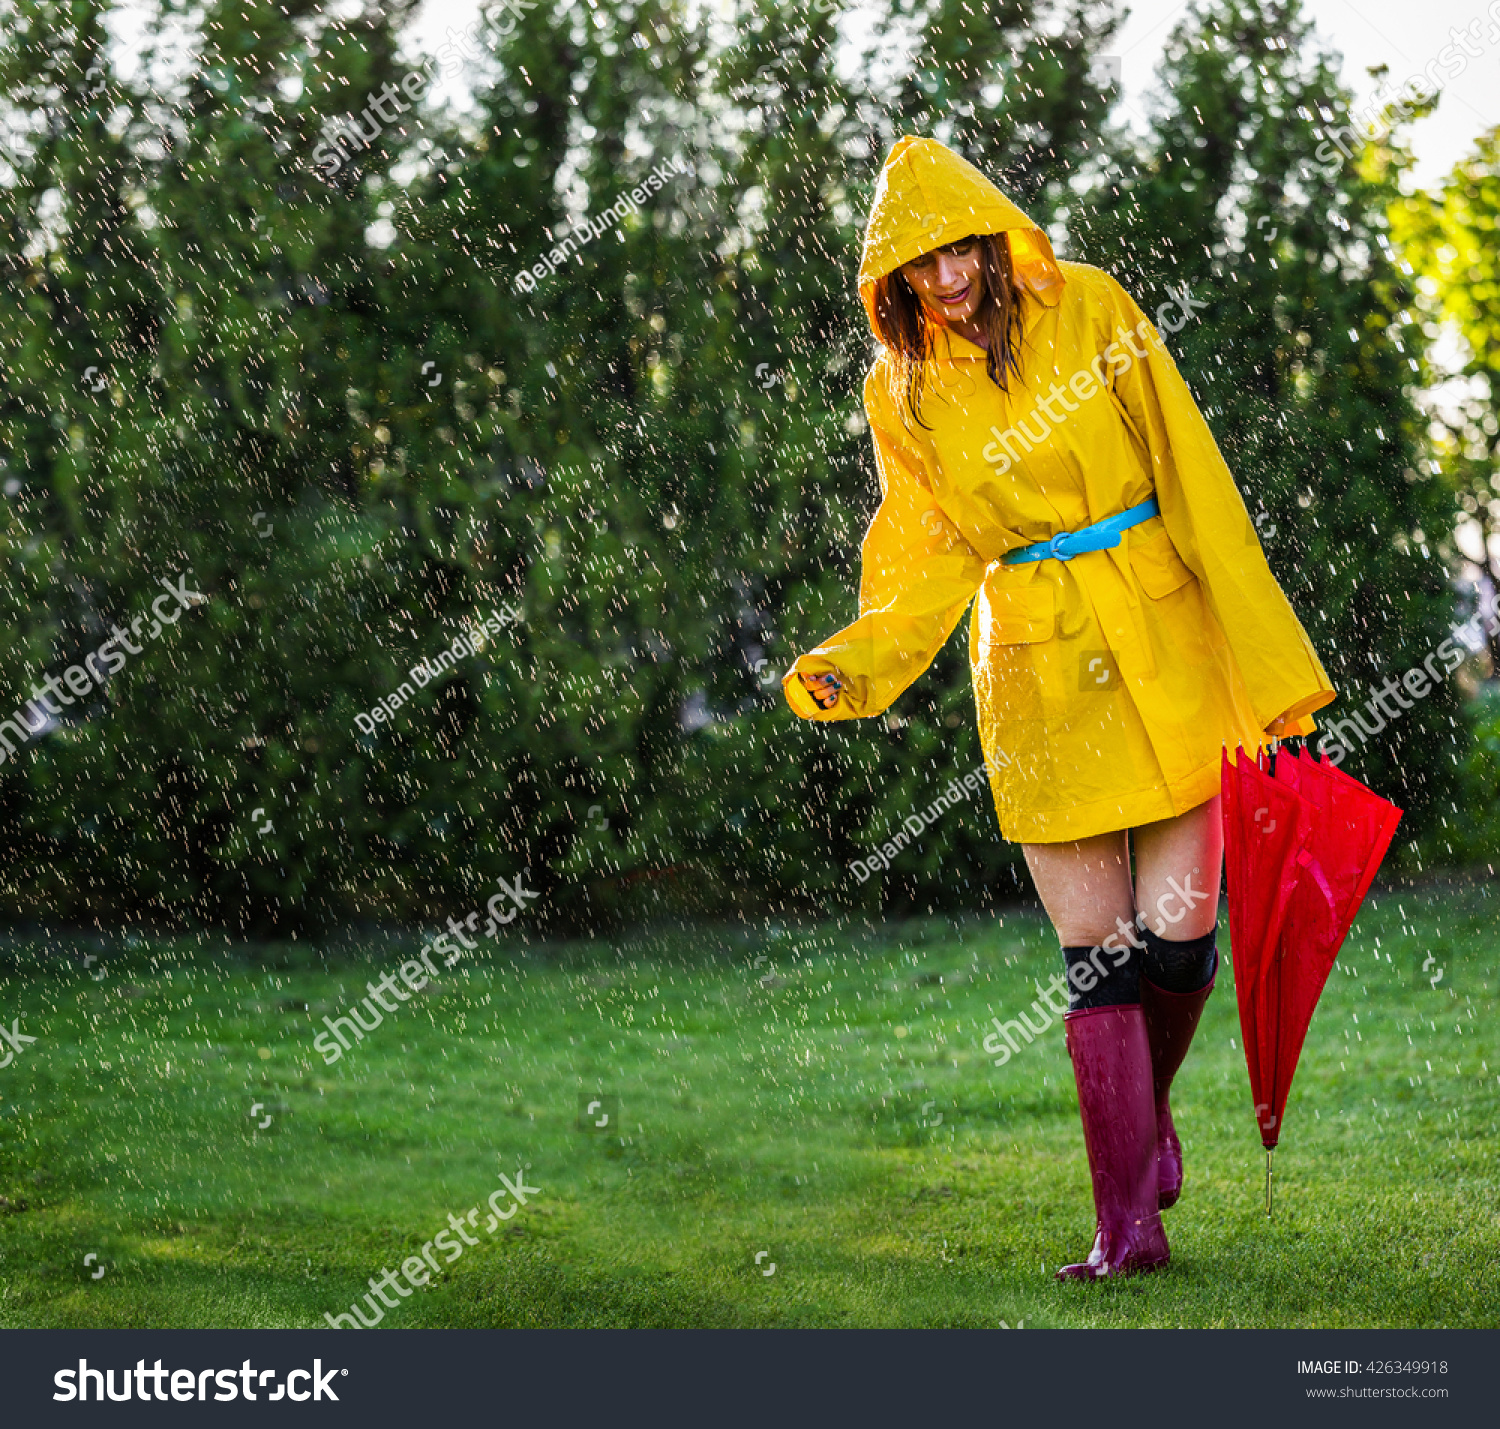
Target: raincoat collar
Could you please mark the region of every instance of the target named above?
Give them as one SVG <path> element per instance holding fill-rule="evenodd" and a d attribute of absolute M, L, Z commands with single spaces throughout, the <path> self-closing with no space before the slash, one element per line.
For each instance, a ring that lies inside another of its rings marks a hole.
<path fill-rule="evenodd" d="M 935 139 L 907 135 L 896 141 L 878 178 L 866 230 L 858 279 L 859 292 L 875 334 L 874 294 L 876 281 L 923 253 L 972 234 L 1006 234 L 1017 283 L 1037 302 L 1023 304 L 1023 324 L 1028 329 L 1040 314 L 1040 306 L 1053 307 L 1060 302 L 1065 281 L 1046 234 L 973 165 Z M 983 356 L 983 350 L 955 334 L 948 334 L 953 358 Z"/>

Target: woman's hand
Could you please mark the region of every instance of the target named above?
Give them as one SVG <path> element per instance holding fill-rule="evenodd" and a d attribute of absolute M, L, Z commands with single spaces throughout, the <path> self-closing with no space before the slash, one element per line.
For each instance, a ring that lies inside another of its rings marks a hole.
<path fill-rule="evenodd" d="M 798 672 L 798 678 L 821 709 L 832 709 L 837 703 L 842 685 L 842 681 L 832 673 L 809 675 Z"/>

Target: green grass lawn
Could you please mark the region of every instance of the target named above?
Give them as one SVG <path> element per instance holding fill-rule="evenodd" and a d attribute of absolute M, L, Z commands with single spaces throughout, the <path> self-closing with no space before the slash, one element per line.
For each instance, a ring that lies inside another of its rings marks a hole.
<path fill-rule="evenodd" d="M 315 1030 L 415 947 L 216 946 L 208 940 L 0 945 L 0 1017 L 35 1039 L 0 1070 L 0 1326 L 318 1326 L 474 1206 L 476 1244 L 385 1317 L 384 1325 L 1305 1326 L 1494 1326 L 1500 1319 L 1500 1038 L 1496 1024 L 1498 894 L 1480 884 L 1372 896 L 1322 997 L 1288 1106 L 1273 1219 L 1263 1213 L 1263 1167 L 1229 977 L 1212 997 L 1174 1098 L 1188 1166 L 1184 1200 L 1165 1216 L 1174 1256 L 1168 1271 L 1115 1284 L 1058 1285 L 1051 1272 L 1088 1251 L 1093 1225 L 1081 1131 L 1060 1025 L 997 1069 L 981 1047 L 991 1016 L 1016 1017 L 1059 963 L 1054 935 L 1035 913 L 890 925 L 703 929 L 549 946 L 485 942 L 330 1067 L 311 1046 Z M 489 1235 L 485 1199 L 520 1165 L 537 1196 Z M 596 1093 L 612 1120 L 600 1131 L 581 1116 Z"/>

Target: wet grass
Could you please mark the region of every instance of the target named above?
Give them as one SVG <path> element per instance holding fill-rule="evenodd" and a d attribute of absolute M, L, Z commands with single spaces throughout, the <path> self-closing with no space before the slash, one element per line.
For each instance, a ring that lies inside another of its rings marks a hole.
<path fill-rule="evenodd" d="M 1263 1165 L 1228 978 L 1212 998 L 1174 1099 L 1187 1152 L 1187 1191 L 1167 1219 L 1174 1260 L 1166 1272 L 1116 1284 L 1059 1286 L 1050 1272 L 1088 1250 L 1093 1220 L 1072 1080 L 1058 1025 L 998 1069 L 980 1046 L 993 1016 L 1018 1016 L 1055 969 L 1055 939 L 1036 916 L 733 931 L 713 928 L 523 950 L 484 942 L 330 1067 L 312 1045 L 315 1032 L 400 961 L 400 948 L 212 947 L 204 941 L 0 946 L 0 1014 L 34 1038 L 0 1073 L 0 1326 L 318 1326 L 474 1207 L 473 1239 L 426 1287 L 385 1312 L 385 1325 L 1494 1326 L 1500 1319 L 1500 1032 L 1497 1028 L 1497 895 L 1479 884 L 1372 898 L 1322 998 L 1288 1107 L 1273 1219 L 1263 1215 Z M 520 1167 L 537 1195 L 488 1234 L 486 1198 Z"/>

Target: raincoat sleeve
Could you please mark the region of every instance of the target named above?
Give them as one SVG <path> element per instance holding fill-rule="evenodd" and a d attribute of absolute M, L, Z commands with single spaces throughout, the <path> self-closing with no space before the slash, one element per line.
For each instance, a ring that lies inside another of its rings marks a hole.
<path fill-rule="evenodd" d="M 1316 729 L 1311 713 L 1337 696 L 1306 633 L 1268 565 L 1254 525 L 1208 425 L 1155 328 L 1117 281 L 1102 272 L 1111 327 L 1108 350 L 1114 394 L 1151 458 L 1154 483 L 1166 532 L 1182 560 L 1200 581 L 1212 611 L 1224 631 L 1263 730 L 1282 738 L 1305 735 Z M 1127 333 L 1137 336 L 1133 349 L 1125 339 Z M 1144 348 L 1145 357 L 1129 356 Z"/>
<path fill-rule="evenodd" d="M 907 437 L 877 369 L 870 372 L 865 385 L 865 405 L 872 435 L 883 499 L 863 539 L 858 619 L 800 658 L 782 679 L 787 704 L 802 718 L 827 721 L 880 715 L 931 664 L 980 586 L 988 564 L 945 515 L 933 497 L 922 454 Z M 844 685 L 833 708 L 820 709 L 797 675 L 834 672 Z"/>

